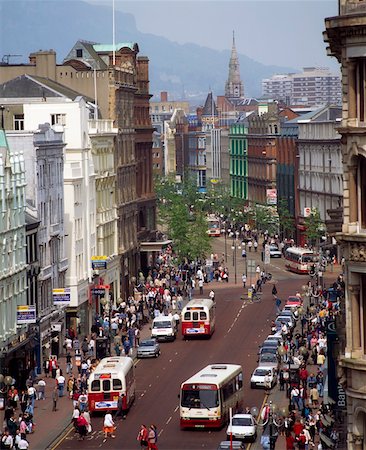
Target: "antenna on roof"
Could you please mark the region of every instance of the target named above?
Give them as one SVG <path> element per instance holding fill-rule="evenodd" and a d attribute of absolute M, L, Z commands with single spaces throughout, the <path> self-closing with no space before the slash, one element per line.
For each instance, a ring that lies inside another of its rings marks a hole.
<path fill-rule="evenodd" d="M 113 44 L 113 66 L 115 66 L 115 0 L 113 0 L 112 5 L 112 30 L 113 38 L 112 36 Z"/>

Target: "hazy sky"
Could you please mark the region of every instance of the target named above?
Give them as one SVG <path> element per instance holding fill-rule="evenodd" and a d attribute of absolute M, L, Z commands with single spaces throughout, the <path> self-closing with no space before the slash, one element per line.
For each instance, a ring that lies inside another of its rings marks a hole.
<path fill-rule="evenodd" d="M 324 29 L 324 18 L 338 14 L 338 0 L 289 0 L 285 1 L 273 0 L 245 0 L 223 1 L 201 0 L 192 1 L 184 0 L 177 1 L 137 0 L 131 1 L 115 0 L 116 8 L 134 15 L 138 29 L 142 32 L 163 36 L 180 43 L 194 43 L 220 50 L 231 48 L 232 29 L 235 30 L 237 48 L 239 52 L 265 64 L 275 64 L 299 68 L 312 65 L 321 66 L 338 67 L 336 60 L 327 56 L 322 36 Z M 112 5 L 113 0 L 88 0 L 86 1 Z"/>

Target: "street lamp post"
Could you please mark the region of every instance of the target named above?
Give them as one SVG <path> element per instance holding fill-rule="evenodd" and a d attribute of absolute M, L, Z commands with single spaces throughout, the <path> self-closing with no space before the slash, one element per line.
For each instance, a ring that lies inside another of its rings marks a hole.
<path fill-rule="evenodd" d="M 237 284 L 237 249 L 241 249 L 240 243 L 239 245 L 238 242 L 239 231 L 236 231 L 234 235 L 234 233 L 232 233 L 233 240 L 232 244 L 233 256 L 234 276 L 235 284 Z"/>

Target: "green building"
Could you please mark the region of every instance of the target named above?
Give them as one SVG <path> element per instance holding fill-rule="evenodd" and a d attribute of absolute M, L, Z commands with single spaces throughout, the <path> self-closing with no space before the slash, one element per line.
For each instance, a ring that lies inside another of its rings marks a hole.
<path fill-rule="evenodd" d="M 229 135 L 230 168 L 230 180 L 231 196 L 240 199 L 248 200 L 248 162 L 247 155 L 248 143 L 247 139 L 248 129 L 244 124 L 240 123 L 231 125 Z"/>

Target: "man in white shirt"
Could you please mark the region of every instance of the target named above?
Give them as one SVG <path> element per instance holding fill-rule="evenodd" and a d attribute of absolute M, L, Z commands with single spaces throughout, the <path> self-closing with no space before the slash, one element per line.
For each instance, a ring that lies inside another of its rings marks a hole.
<path fill-rule="evenodd" d="M 45 390 L 46 382 L 42 379 L 41 378 L 38 382 L 38 400 L 45 400 Z"/>
<path fill-rule="evenodd" d="M 57 378 L 58 388 L 59 393 L 59 397 L 63 397 L 64 393 L 65 377 L 63 375 L 59 375 Z"/>
<path fill-rule="evenodd" d="M 24 434 L 22 434 L 21 437 L 20 441 L 19 441 L 17 446 L 18 450 L 27 450 L 29 448 L 29 444 L 27 440 L 26 439 L 26 435 Z"/>

